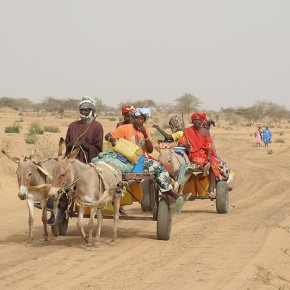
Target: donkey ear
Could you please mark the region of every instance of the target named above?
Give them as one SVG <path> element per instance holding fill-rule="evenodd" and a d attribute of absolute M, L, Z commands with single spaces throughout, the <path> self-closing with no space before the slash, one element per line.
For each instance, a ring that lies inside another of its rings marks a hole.
<path fill-rule="evenodd" d="M 64 156 L 66 152 L 66 145 L 65 141 L 61 136 L 59 143 L 59 149 L 58 156 Z"/>
<path fill-rule="evenodd" d="M 73 159 L 72 160 L 78 155 L 80 148 L 80 146 L 76 146 L 73 151 L 69 154 L 67 158 L 69 159 Z"/>
<path fill-rule="evenodd" d="M 11 160 L 16 163 L 19 163 L 20 161 L 20 159 L 18 157 L 10 156 L 6 151 L 2 150 L 2 153 L 5 155 Z"/>
<path fill-rule="evenodd" d="M 30 156 L 29 155 L 28 159 L 33 159 L 36 155 L 36 151 L 37 150 L 33 149 L 32 148 Z"/>

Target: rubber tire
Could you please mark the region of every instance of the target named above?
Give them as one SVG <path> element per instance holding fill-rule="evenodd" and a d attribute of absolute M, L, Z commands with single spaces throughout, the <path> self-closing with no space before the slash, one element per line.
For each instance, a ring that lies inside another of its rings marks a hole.
<path fill-rule="evenodd" d="M 172 212 L 169 208 L 167 199 L 164 197 L 162 197 L 159 202 L 157 216 L 157 239 L 160 240 L 170 240 L 172 221 Z"/>
<path fill-rule="evenodd" d="M 59 222 L 58 223 L 57 231 L 55 234 L 55 225 L 52 225 L 51 228 L 52 234 L 57 237 L 58 235 L 63 236 L 65 236 L 66 235 L 68 226 L 69 218 L 66 218 L 66 214 L 64 212 L 63 220 Z"/>
<path fill-rule="evenodd" d="M 150 194 L 149 196 L 150 186 L 149 179 L 145 179 L 141 184 L 142 190 L 142 196 L 141 207 L 143 212 L 152 212 L 152 208 L 150 202 Z"/>
<path fill-rule="evenodd" d="M 228 212 L 229 202 L 228 185 L 226 181 L 218 181 L 216 185 L 216 210 L 218 214 L 224 214 Z"/>

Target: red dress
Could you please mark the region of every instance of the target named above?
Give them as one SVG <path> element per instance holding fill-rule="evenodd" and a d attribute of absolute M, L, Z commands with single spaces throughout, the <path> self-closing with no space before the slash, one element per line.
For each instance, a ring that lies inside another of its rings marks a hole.
<path fill-rule="evenodd" d="M 190 144 L 191 146 L 188 157 L 190 161 L 195 163 L 196 164 L 205 164 L 209 162 L 207 161 L 208 155 L 207 156 L 208 150 L 212 152 L 210 159 L 212 172 L 216 177 L 220 175 L 219 168 L 218 170 L 219 163 L 217 159 L 216 158 L 214 149 L 212 141 L 212 139 L 210 136 L 206 136 L 200 135 L 198 131 L 196 130 L 194 126 L 190 127 L 185 129 L 185 133 L 179 141 L 179 143 L 184 144 Z"/>

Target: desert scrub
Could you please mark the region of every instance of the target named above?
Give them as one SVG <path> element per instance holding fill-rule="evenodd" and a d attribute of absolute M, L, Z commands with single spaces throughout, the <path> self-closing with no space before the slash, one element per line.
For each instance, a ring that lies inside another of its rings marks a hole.
<path fill-rule="evenodd" d="M 273 155 L 274 153 L 272 149 L 268 149 L 267 152 L 268 155 Z"/>
<path fill-rule="evenodd" d="M 38 139 L 36 134 L 30 134 L 26 135 L 24 139 L 26 144 L 34 144 L 36 143 Z"/>
<path fill-rule="evenodd" d="M 44 130 L 38 122 L 35 122 L 31 124 L 28 130 L 29 131 L 29 135 L 36 135 L 34 134 L 42 135 L 44 134 Z"/>
<path fill-rule="evenodd" d="M 46 159 L 51 158 L 54 156 L 57 151 L 57 147 L 49 141 L 48 137 L 47 136 L 43 136 L 37 141 L 36 145 L 36 149 L 37 155 L 38 160 L 42 160 Z"/>
<path fill-rule="evenodd" d="M 109 121 L 116 121 L 116 118 L 115 117 L 111 117 L 110 116 Z"/>
<path fill-rule="evenodd" d="M 278 143 L 285 143 L 284 139 L 280 138 L 277 139 L 273 142 Z"/>
<path fill-rule="evenodd" d="M 7 152 L 13 148 L 12 141 L 4 138 L 0 138 L 3 140 L 1 140 L 2 150 L 3 150 Z"/>
<path fill-rule="evenodd" d="M 15 123 L 11 126 L 5 127 L 5 133 L 20 133 L 21 128 L 20 124 L 17 124 Z"/>
<path fill-rule="evenodd" d="M 59 133 L 60 131 L 60 129 L 58 127 L 54 126 L 44 126 L 44 131 L 46 132 L 55 133 Z"/>

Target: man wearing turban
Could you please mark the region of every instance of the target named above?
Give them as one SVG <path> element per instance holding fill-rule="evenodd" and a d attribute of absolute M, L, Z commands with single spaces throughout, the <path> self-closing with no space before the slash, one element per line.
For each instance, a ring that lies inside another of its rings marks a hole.
<path fill-rule="evenodd" d="M 92 99 L 88 97 L 83 97 L 79 105 L 80 120 L 71 123 L 68 128 L 65 141 L 67 146 L 67 153 L 71 152 L 75 146 L 81 146 L 79 153 L 77 157 L 80 161 L 86 163 L 90 162 L 92 158 L 97 157 L 100 152 L 102 152 L 103 138 L 103 128 L 101 124 L 96 120 L 96 109 L 94 103 Z"/>

